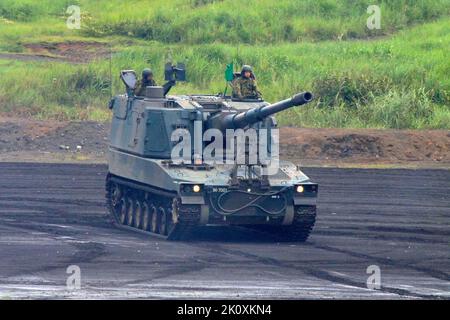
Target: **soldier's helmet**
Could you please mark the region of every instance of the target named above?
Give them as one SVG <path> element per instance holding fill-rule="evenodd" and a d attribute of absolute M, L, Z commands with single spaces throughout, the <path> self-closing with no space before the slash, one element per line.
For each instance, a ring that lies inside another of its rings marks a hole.
<path fill-rule="evenodd" d="M 242 74 L 248 71 L 252 73 L 253 73 L 252 67 L 249 65 L 243 65 L 241 72 Z"/>
<path fill-rule="evenodd" d="M 255 79 L 255 75 L 254 74 L 251 66 L 249 65 L 243 65 L 242 69 L 241 70 L 241 77 L 244 77 L 245 72 L 250 72 L 251 74 L 250 78 Z"/>
<path fill-rule="evenodd" d="M 152 75 L 153 75 L 153 71 L 149 68 L 145 68 L 144 70 L 143 68 L 142 74 L 142 78 L 145 79 L 149 76 Z"/>

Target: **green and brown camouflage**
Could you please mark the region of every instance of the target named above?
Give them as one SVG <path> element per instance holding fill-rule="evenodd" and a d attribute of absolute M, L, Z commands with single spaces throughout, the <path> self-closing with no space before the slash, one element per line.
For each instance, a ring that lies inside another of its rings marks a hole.
<path fill-rule="evenodd" d="M 232 81 L 233 92 L 233 96 L 236 98 L 243 99 L 260 99 L 262 96 L 258 89 L 256 80 L 251 78 L 246 78 L 241 76 Z"/>
<path fill-rule="evenodd" d="M 137 96 L 144 96 L 146 88 L 150 86 L 157 86 L 157 84 L 155 80 L 154 79 L 150 79 L 144 80 L 145 79 L 141 79 L 139 80 L 138 80 L 136 85 L 135 94 Z"/>

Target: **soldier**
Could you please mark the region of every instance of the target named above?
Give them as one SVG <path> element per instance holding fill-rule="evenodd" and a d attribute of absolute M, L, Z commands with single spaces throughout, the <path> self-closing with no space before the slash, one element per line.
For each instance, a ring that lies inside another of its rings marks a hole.
<path fill-rule="evenodd" d="M 153 78 L 153 73 L 151 69 L 147 68 L 145 68 L 142 72 L 142 79 L 137 82 L 135 90 L 135 95 L 137 96 L 141 96 L 145 95 L 145 90 L 147 86 L 158 86 Z"/>
<path fill-rule="evenodd" d="M 241 99 L 261 99 L 261 94 L 258 90 L 256 80 L 252 70 L 251 66 L 245 65 L 242 68 L 240 76 L 235 79 L 232 84 L 233 90 L 233 97 Z"/>

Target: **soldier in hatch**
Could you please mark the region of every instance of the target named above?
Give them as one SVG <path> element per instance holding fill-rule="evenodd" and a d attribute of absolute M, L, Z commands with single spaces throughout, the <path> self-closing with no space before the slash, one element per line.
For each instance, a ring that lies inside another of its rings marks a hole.
<path fill-rule="evenodd" d="M 262 97 L 260 92 L 258 90 L 256 80 L 253 72 L 251 67 L 247 65 L 243 65 L 240 76 L 233 80 L 232 84 L 233 90 L 233 97 L 240 99 L 259 99 Z"/>
<path fill-rule="evenodd" d="M 145 94 L 145 90 L 147 86 L 158 86 L 153 78 L 153 73 L 151 69 L 147 68 L 145 68 L 142 72 L 142 79 L 137 82 L 135 91 L 135 95 L 138 96 L 144 96 Z"/>

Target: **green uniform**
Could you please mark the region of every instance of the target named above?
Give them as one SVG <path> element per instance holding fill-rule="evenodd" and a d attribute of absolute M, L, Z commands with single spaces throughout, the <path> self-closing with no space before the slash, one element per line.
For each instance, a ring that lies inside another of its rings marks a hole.
<path fill-rule="evenodd" d="M 137 82 L 135 90 L 135 95 L 138 96 L 144 96 L 145 94 L 145 90 L 147 86 L 157 86 L 156 82 L 153 79 L 145 81 L 145 83 L 142 79 Z"/>
<path fill-rule="evenodd" d="M 261 94 L 258 90 L 256 80 L 255 80 L 251 78 L 246 78 L 241 76 L 235 79 L 232 84 L 233 88 L 233 96 L 240 99 L 254 99 L 261 98 Z"/>

